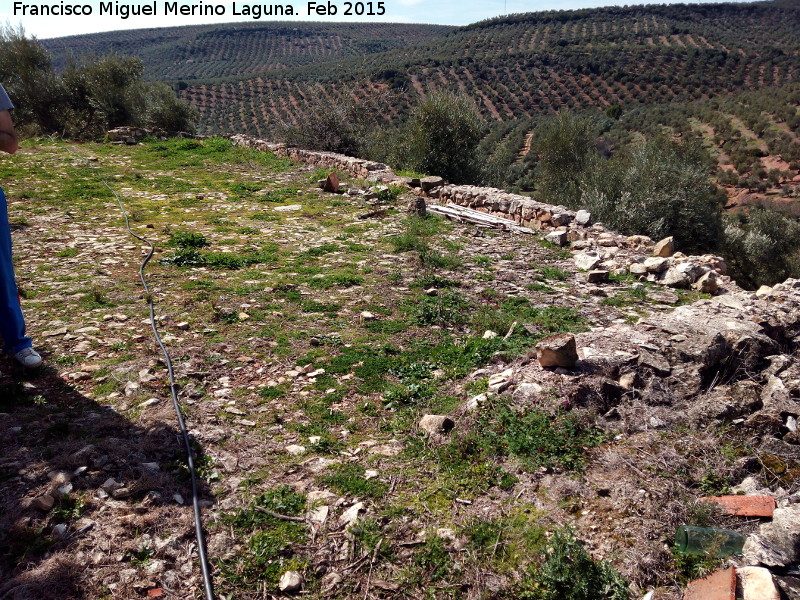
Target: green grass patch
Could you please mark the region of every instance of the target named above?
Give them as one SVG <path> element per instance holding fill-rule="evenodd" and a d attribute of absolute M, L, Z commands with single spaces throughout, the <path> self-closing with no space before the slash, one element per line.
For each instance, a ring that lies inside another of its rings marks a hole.
<path fill-rule="evenodd" d="M 184 248 L 203 248 L 211 245 L 203 234 L 185 231 L 176 231 L 170 235 L 167 245 L 171 247 Z"/>
<path fill-rule="evenodd" d="M 585 465 L 587 449 L 598 445 L 607 439 L 607 435 L 603 430 L 589 422 L 586 417 L 573 413 L 560 411 L 550 412 L 535 408 L 517 408 L 496 401 L 491 407 L 483 407 L 474 429 L 481 432 L 481 443 L 489 454 L 516 457 L 530 468 L 545 467 L 568 471 L 581 471 Z"/>
<path fill-rule="evenodd" d="M 246 547 L 233 558 L 219 560 L 217 564 L 226 585 L 233 587 L 263 585 L 276 586 L 281 574 L 292 567 L 301 565 L 306 561 L 296 553 L 295 548 L 304 543 L 307 537 L 307 527 L 302 523 L 279 519 L 258 509 L 263 508 L 286 516 L 298 516 L 303 514 L 306 508 L 305 497 L 284 485 L 258 495 L 248 507 L 222 517 L 222 523 L 231 528 L 242 538 L 247 538 Z"/>
<path fill-rule="evenodd" d="M 369 497 L 375 499 L 381 498 L 385 493 L 388 487 L 385 483 L 380 482 L 374 479 L 366 480 L 364 467 L 356 464 L 349 463 L 336 466 L 332 468 L 330 473 L 319 478 L 319 482 L 340 493 L 356 497 Z"/>

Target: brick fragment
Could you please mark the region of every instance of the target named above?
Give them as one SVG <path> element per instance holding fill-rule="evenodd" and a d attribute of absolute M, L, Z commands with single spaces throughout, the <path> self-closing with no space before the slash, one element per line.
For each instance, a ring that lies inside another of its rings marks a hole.
<path fill-rule="evenodd" d="M 730 568 L 716 571 L 710 575 L 702 579 L 689 583 L 686 589 L 683 600 L 735 600 L 736 596 L 736 584 L 737 582 L 735 566 Z"/>
<path fill-rule="evenodd" d="M 726 495 L 728 496 L 706 497 L 700 498 L 701 502 L 713 503 L 721 507 L 726 514 L 738 516 L 755 517 L 772 517 L 776 506 L 774 497 L 763 495 L 753 495 L 749 496 L 741 495 Z"/>

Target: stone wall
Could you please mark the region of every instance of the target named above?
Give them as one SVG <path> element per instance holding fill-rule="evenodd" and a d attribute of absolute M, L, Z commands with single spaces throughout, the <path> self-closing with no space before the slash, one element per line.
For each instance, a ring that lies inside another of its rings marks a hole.
<path fill-rule="evenodd" d="M 345 173 L 375 183 L 405 185 L 420 197 L 443 204 L 451 203 L 511 220 L 522 226 L 546 232 L 546 239 L 560 246 L 567 246 L 575 252 L 576 268 L 589 272 L 597 281 L 611 273 L 634 275 L 640 279 L 675 288 L 694 288 L 703 292 L 714 293 L 720 289 L 739 290 L 738 286 L 725 276 L 726 266 L 722 258 L 714 255 L 688 256 L 663 243 L 656 244 L 649 237 L 640 235 L 626 236 L 608 230 L 600 223 L 592 223 L 591 214 L 583 210 L 575 212 L 564 207 L 546 204 L 529 197 L 490 187 L 445 184 L 440 177 L 413 178 L 398 176 L 387 165 L 332 152 L 305 150 L 244 135 L 235 135 L 230 138 L 236 145 L 270 152 L 299 162 Z"/>

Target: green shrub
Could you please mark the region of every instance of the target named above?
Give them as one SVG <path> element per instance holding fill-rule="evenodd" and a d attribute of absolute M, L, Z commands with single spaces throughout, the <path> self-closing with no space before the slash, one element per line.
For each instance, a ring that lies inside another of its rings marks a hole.
<path fill-rule="evenodd" d="M 191 131 L 198 112 L 178 98 L 172 89 L 163 83 L 147 82 L 143 80 L 143 65 L 141 59 L 113 54 L 100 57 L 91 56 L 71 61 L 60 75 L 55 73 L 48 54 L 36 40 L 27 38 L 23 28 L 0 27 L 0 78 L 16 106 L 15 121 L 21 131 L 36 134 L 56 134 L 82 138 L 100 138 L 108 129 L 123 125 L 160 127 L 169 131 Z"/>
<path fill-rule="evenodd" d="M 536 171 L 539 195 L 546 201 L 589 210 L 594 218 L 623 233 L 644 234 L 656 240 L 673 235 L 678 249 L 687 252 L 713 250 L 721 244 L 723 229 L 721 212 L 723 195 L 712 185 L 709 174 L 710 160 L 704 149 L 694 142 L 676 143 L 661 135 L 631 145 L 605 158 L 598 148 L 598 125 L 591 120 L 563 113 L 539 127 L 536 133 L 536 149 L 540 156 Z"/>
<path fill-rule="evenodd" d="M 554 532 L 550 542 L 546 559 L 536 578 L 543 591 L 541 600 L 628 600 L 627 582 L 611 564 L 605 561 L 594 561 L 570 529 L 559 530 Z"/>
<path fill-rule="evenodd" d="M 754 289 L 761 285 L 772 285 L 790 277 L 800 277 L 800 224 L 772 211 L 760 209 L 753 209 L 748 216 L 728 219 L 724 232 L 724 243 L 723 252 L 732 277 L 743 287 Z"/>
<path fill-rule="evenodd" d="M 167 245 L 172 247 L 185 248 L 201 248 L 210 246 L 210 244 L 203 234 L 184 231 L 176 231 L 175 233 L 171 234 Z"/>
<path fill-rule="evenodd" d="M 594 217 L 620 232 L 644 234 L 656 240 L 673 235 L 677 248 L 685 252 L 708 251 L 718 247 L 722 239 L 722 200 L 719 192 L 710 181 L 706 157 L 701 149 L 691 144 L 678 144 L 662 136 L 630 147 L 609 159 L 595 159 L 598 163 L 583 175 L 581 185 L 580 205 L 591 211 Z"/>
<path fill-rule="evenodd" d="M 476 109 L 467 98 L 444 91 L 438 91 L 429 95 L 415 107 L 400 140 L 397 159 L 402 167 L 416 171 L 438 175 L 453 183 L 471 183 L 479 179 L 481 170 L 477 150 L 483 127 Z"/>
<path fill-rule="evenodd" d="M 536 174 L 539 194 L 544 201 L 556 204 L 562 204 L 574 208 L 579 206 L 581 195 L 580 191 L 582 174 L 589 168 L 589 163 L 597 157 L 594 142 L 598 132 L 596 126 L 592 121 L 566 113 L 562 113 L 552 119 L 544 122 L 536 131 L 534 148 L 539 157 Z"/>

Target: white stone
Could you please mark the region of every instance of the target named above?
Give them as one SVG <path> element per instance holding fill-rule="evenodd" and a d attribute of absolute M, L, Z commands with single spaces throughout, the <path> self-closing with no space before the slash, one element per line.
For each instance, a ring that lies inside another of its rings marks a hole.
<path fill-rule="evenodd" d="M 514 374 L 514 370 L 509 368 L 499 373 L 497 373 L 491 376 L 488 381 L 488 387 L 491 392 L 499 393 L 505 390 L 509 386 Z"/>
<path fill-rule="evenodd" d="M 585 271 L 589 271 L 595 269 L 600 264 L 601 260 L 598 254 L 589 252 L 577 254 L 574 258 L 574 261 L 577 268 Z"/>
<path fill-rule="evenodd" d="M 365 509 L 363 502 L 358 502 L 353 505 L 342 514 L 339 519 L 339 524 L 347 528 L 353 526 L 357 522 L 360 512 Z"/>
<path fill-rule="evenodd" d="M 292 444 L 285 448 L 288 453 L 293 456 L 300 456 L 306 454 L 306 448 L 301 445 Z"/>
<path fill-rule="evenodd" d="M 281 592 L 288 593 L 294 593 L 299 592 L 302 587 L 303 581 L 302 575 L 297 571 L 287 571 L 282 574 L 278 586 Z"/>
<path fill-rule="evenodd" d="M 780 595 L 776 587 L 771 572 L 765 568 L 749 566 L 750 567 L 738 567 L 736 571 L 737 579 L 737 592 L 736 597 L 742 600 L 780 600 Z"/>
<path fill-rule="evenodd" d="M 448 433 L 455 425 L 454 421 L 447 416 L 439 415 L 424 415 L 419 423 L 419 428 L 429 434 L 440 433 Z"/>

